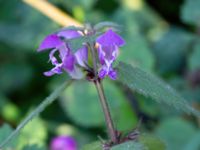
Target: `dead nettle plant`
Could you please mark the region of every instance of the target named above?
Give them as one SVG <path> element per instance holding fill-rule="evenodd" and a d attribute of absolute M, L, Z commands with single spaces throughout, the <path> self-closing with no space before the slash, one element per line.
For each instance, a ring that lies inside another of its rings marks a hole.
<path fill-rule="evenodd" d="M 155 76 L 146 72 L 139 68 L 122 62 L 116 63 L 119 55 L 120 48 L 125 45 L 125 41 L 118 33 L 120 30 L 120 26 L 111 22 L 102 22 L 93 26 L 87 23 L 84 27 L 78 27 L 72 26 L 61 29 L 45 37 L 36 52 L 49 52 L 49 62 L 52 64 L 53 68 L 48 71 L 44 72 L 44 75 L 48 77 L 55 75 L 64 75 L 67 73 L 71 78 L 61 85 L 48 97 L 20 123 L 16 129 L 1 143 L 0 148 L 3 148 L 11 139 L 17 135 L 24 126 L 40 113 L 60 95 L 63 90 L 73 82 L 77 80 L 86 80 L 92 84 L 94 84 L 98 93 L 104 115 L 108 133 L 108 140 L 102 143 L 102 148 L 106 150 L 111 148 L 114 145 L 129 141 L 135 141 L 139 135 L 136 130 L 124 136 L 115 128 L 110 112 L 103 86 L 103 80 L 107 77 L 122 83 L 129 88 L 143 95 L 150 97 L 158 102 L 162 102 L 183 111 L 194 115 L 199 116 L 199 112 L 191 107 L 179 94 L 166 83 Z"/>

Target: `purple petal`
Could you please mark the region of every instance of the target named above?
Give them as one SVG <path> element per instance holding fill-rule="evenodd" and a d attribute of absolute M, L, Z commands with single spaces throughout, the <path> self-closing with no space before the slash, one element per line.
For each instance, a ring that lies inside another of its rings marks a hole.
<path fill-rule="evenodd" d="M 63 61 L 63 67 L 66 71 L 71 72 L 74 70 L 75 60 L 76 60 L 74 55 L 69 54 L 71 55 L 66 55 Z"/>
<path fill-rule="evenodd" d="M 102 65 L 105 64 L 105 55 L 106 55 L 104 51 L 101 46 L 99 46 L 98 51 L 99 60 Z"/>
<path fill-rule="evenodd" d="M 88 50 L 86 46 L 83 47 L 76 52 L 75 55 L 77 62 L 80 66 L 85 67 L 86 67 L 85 64 L 87 63 L 88 59 Z"/>
<path fill-rule="evenodd" d="M 53 68 L 49 71 L 45 72 L 44 73 L 45 76 L 51 76 L 55 74 L 61 74 L 62 73 L 62 69 L 60 65 L 57 65 L 57 66 Z"/>
<path fill-rule="evenodd" d="M 73 79 L 81 79 L 83 77 L 83 73 L 81 69 L 80 68 L 76 66 L 76 59 L 74 55 L 71 54 L 64 57 L 66 58 L 63 60 L 63 69 L 66 70 Z"/>
<path fill-rule="evenodd" d="M 64 59 L 67 54 L 68 56 L 70 52 L 70 50 L 66 45 L 64 42 L 58 49 L 59 51 L 59 55 L 61 60 L 65 60 Z"/>
<path fill-rule="evenodd" d="M 77 146 L 76 142 L 72 137 L 68 136 L 60 136 L 55 138 L 51 141 L 50 150 L 77 150 Z"/>
<path fill-rule="evenodd" d="M 116 80 L 117 78 L 117 72 L 111 67 L 113 66 L 109 66 L 109 67 L 105 65 L 103 65 L 98 74 L 99 78 L 103 79 L 105 76 L 109 76 L 112 80 Z"/>
<path fill-rule="evenodd" d="M 125 44 L 125 42 L 123 38 L 114 32 L 113 33 L 112 29 L 109 29 L 108 31 L 101 35 L 97 38 L 96 42 L 99 43 L 99 44 L 104 46 L 115 45 L 119 47 Z"/>
<path fill-rule="evenodd" d="M 62 43 L 61 39 L 55 34 L 50 34 L 52 35 L 48 35 L 42 42 L 37 50 L 38 52 L 43 51 L 49 49 L 55 48 L 61 45 Z"/>
<path fill-rule="evenodd" d="M 79 79 L 83 78 L 84 75 L 82 70 L 80 70 L 82 69 L 76 66 L 73 67 L 75 68 L 71 71 L 69 72 L 68 70 L 69 75 L 74 79 Z"/>
<path fill-rule="evenodd" d="M 117 72 L 116 71 L 112 69 L 112 70 L 109 71 L 108 75 L 112 80 L 116 80 L 117 78 Z"/>
<path fill-rule="evenodd" d="M 61 37 L 63 37 L 67 39 L 69 39 L 76 38 L 81 36 L 81 34 L 75 30 L 63 30 L 65 31 L 60 31 L 57 35 Z"/>
<path fill-rule="evenodd" d="M 56 49 L 52 50 L 49 54 L 49 58 L 53 65 L 57 65 L 58 63 L 57 58 L 56 60 L 56 56 L 55 58 L 54 55 L 57 50 L 58 49 Z"/>
<path fill-rule="evenodd" d="M 108 66 L 109 66 L 114 62 L 118 55 L 119 51 L 117 46 L 102 46 L 100 44 L 98 50 L 100 63 L 103 65 L 106 64 Z"/>
<path fill-rule="evenodd" d="M 99 78 L 103 79 L 107 74 L 107 72 L 103 67 L 99 72 L 98 74 Z"/>

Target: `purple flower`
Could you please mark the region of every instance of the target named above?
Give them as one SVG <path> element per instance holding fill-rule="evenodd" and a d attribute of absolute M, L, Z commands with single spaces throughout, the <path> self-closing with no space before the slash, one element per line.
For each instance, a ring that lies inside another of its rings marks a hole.
<path fill-rule="evenodd" d="M 75 79 L 81 79 L 84 75 L 83 71 L 87 71 L 88 75 L 95 77 L 94 69 L 91 64 L 91 60 L 94 58 L 88 58 L 93 56 L 88 51 L 88 46 L 90 50 L 93 50 L 89 47 L 92 45 L 87 43 L 82 43 L 83 46 L 74 53 L 73 54 L 70 46 L 68 42 L 69 39 L 77 38 L 83 35 L 78 32 L 79 31 L 73 30 L 62 30 L 56 33 L 48 35 L 42 42 L 38 49 L 38 52 L 50 50 L 49 55 L 49 59 L 54 67 L 50 71 L 44 72 L 44 75 L 49 76 L 56 74 L 60 74 L 64 71 L 68 72 L 71 77 Z M 107 76 L 114 80 L 117 78 L 117 72 L 113 68 L 113 63 L 116 59 L 119 53 L 119 47 L 123 46 L 126 42 L 121 37 L 110 29 L 96 39 L 97 48 L 96 52 L 98 55 L 98 62 L 96 62 L 98 67 L 98 77 L 102 79 Z"/>
<path fill-rule="evenodd" d="M 74 54 L 72 53 L 70 48 L 67 43 L 65 43 L 62 39 L 62 38 L 66 39 L 70 39 L 80 37 L 81 35 L 80 33 L 74 30 L 64 30 L 66 31 L 61 31 L 57 33 L 48 35 L 42 42 L 38 49 L 38 52 L 44 51 L 50 49 L 51 49 L 50 53 L 49 54 L 49 58 L 53 66 L 55 67 L 51 69 L 51 70 L 44 73 L 44 75 L 49 76 L 51 76 L 55 74 L 61 74 L 63 71 L 64 70 L 69 73 L 70 76 L 75 79 L 79 79 L 83 77 L 83 74 L 81 70 L 78 66 L 83 66 L 87 61 L 87 57 L 88 51 L 86 46 L 84 46 L 80 49 Z M 55 57 L 55 53 L 58 52 L 59 54 L 59 60 Z"/>
<path fill-rule="evenodd" d="M 54 138 L 53 138 L 50 144 L 50 150 L 77 150 L 77 146 L 76 142 L 72 137 L 68 136 L 59 136 Z"/>
<path fill-rule="evenodd" d="M 109 29 L 109 30 L 97 38 L 96 42 L 97 42 L 99 46 L 98 47 L 99 60 L 101 65 L 102 65 L 99 71 L 99 74 L 98 74 L 100 78 L 103 78 L 108 75 L 111 79 L 115 80 L 117 77 L 117 72 L 113 69 L 112 65 L 113 63 L 116 59 L 119 53 L 119 47 L 123 46 L 125 43 L 125 42 L 119 35 L 112 31 L 112 29 Z"/>

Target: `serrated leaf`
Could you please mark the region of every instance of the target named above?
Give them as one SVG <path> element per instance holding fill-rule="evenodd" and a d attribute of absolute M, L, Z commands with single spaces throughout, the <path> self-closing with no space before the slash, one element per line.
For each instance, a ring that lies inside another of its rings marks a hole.
<path fill-rule="evenodd" d="M 128 142 L 118 145 L 115 146 L 110 149 L 112 150 L 147 150 L 144 146 L 144 145 L 138 142 Z"/>
<path fill-rule="evenodd" d="M 181 97 L 176 91 L 163 81 L 155 76 L 142 70 L 139 68 L 131 66 L 131 65 L 120 62 L 118 66 L 119 80 L 125 84 L 131 89 L 147 97 L 150 97 L 158 102 L 162 102 L 175 108 L 179 110 L 181 110 L 187 113 L 191 113 L 197 116 L 200 116 L 200 113 L 189 105 L 186 100 Z"/>
<path fill-rule="evenodd" d="M 200 0 L 185 0 L 185 1 L 182 7 L 181 12 L 181 18 L 183 21 L 184 22 L 190 24 L 192 24 L 198 26 L 200 25 L 200 10 L 199 8 L 200 4 Z"/>
<path fill-rule="evenodd" d="M 37 116 L 49 105 L 54 101 L 55 101 L 58 96 L 60 96 L 60 94 L 71 82 L 71 80 L 64 82 L 60 87 L 59 87 L 49 96 L 45 99 L 42 102 L 39 106 L 34 109 L 36 110 L 34 110 L 19 124 L 15 130 L 0 143 L 0 149 L 2 148 L 20 132 L 25 125 L 26 127 L 27 123 L 28 123 Z"/>

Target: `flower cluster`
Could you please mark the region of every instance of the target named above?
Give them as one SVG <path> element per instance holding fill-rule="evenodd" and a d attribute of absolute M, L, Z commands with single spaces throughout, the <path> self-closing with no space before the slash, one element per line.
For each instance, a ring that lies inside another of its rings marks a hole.
<path fill-rule="evenodd" d="M 64 71 L 68 72 L 71 77 L 75 79 L 80 79 L 84 77 L 84 71 L 94 71 L 93 66 L 88 61 L 92 59 L 93 61 L 97 59 L 89 58 L 89 54 L 92 49 L 96 51 L 94 52 L 98 57 L 97 62 L 96 62 L 98 77 L 102 79 L 107 76 L 114 80 L 117 78 L 117 72 L 113 68 L 113 63 L 116 59 L 119 53 L 119 47 L 124 46 L 125 42 L 122 38 L 111 29 L 107 30 L 106 32 L 96 38 L 94 48 L 91 48 L 88 43 L 82 43 L 82 47 L 73 53 L 68 40 L 81 37 L 86 35 L 84 33 L 76 30 L 69 29 L 67 30 L 62 30 L 56 33 L 48 35 L 42 42 L 38 49 L 38 52 L 45 51 L 50 49 L 49 58 L 51 62 L 54 67 L 51 70 L 44 73 L 45 76 L 51 76 L 55 74 L 60 74 Z M 58 53 L 58 57 L 55 57 L 56 53 Z"/>

